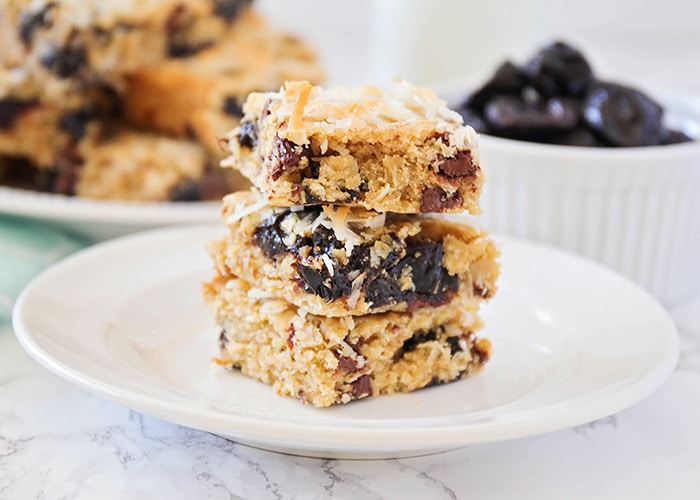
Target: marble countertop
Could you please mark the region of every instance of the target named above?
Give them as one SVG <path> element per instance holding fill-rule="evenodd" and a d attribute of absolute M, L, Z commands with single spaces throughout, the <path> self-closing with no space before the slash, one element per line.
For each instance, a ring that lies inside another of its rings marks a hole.
<path fill-rule="evenodd" d="M 8 324 L 0 328 L 0 499 L 59 498 L 81 499 L 164 498 L 280 499 L 347 498 L 378 499 L 428 498 L 432 499 L 487 498 L 589 499 L 594 498 L 676 499 L 695 498 L 700 491 L 700 340 L 700 299 L 670 310 L 681 334 L 681 356 L 675 372 L 656 393 L 625 411 L 574 428 L 516 440 L 474 445 L 458 450 L 416 458 L 364 461 L 317 459 L 285 455 L 250 448 L 210 434 L 153 418 L 90 394 L 66 382 L 41 367 L 23 351 Z"/>

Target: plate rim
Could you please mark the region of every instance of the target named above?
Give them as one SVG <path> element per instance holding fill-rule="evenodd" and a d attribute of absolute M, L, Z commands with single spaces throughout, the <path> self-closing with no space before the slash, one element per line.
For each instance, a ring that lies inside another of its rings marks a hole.
<path fill-rule="evenodd" d="M 115 251 L 121 246 L 129 247 L 157 242 L 168 237 L 179 237 L 193 240 L 196 235 L 212 235 L 225 228 L 214 224 L 155 229 L 101 243 L 79 251 L 45 270 L 27 285 L 18 298 L 13 313 L 13 328 L 16 336 L 25 351 L 41 365 L 60 377 L 92 393 L 146 414 L 189 427 L 215 433 L 245 444 L 298 455 L 349 458 L 384 458 L 416 455 L 457 448 L 481 442 L 493 442 L 535 435 L 580 425 L 625 409 L 647 397 L 663 385 L 675 368 L 679 356 L 680 346 L 677 328 L 665 309 L 649 294 L 625 277 L 591 260 L 554 247 L 512 237 L 495 236 L 499 244 L 522 245 L 557 253 L 586 265 L 597 267 L 621 282 L 633 293 L 640 293 L 655 307 L 668 328 L 664 334 L 666 353 L 651 370 L 620 394 L 615 392 L 600 399 L 595 407 L 579 409 L 577 416 L 561 419 L 567 412 L 565 408 L 552 410 L 536 419 L 523 420 L 507 425 L 487 425 L 459 422 L 437 428 L 404 425 L 414 420 L 425 421 L 427 416 L 403 421 L 401 428 L 387 433 L 388 425 L 364 427 L 343 425 L 319 428 L 318 424 L 265 418 L 259 416 L 184 406 L 175 399 L 157 400 L 142 391 L 118 387 L 68 365 L 45 349 L 25 321 L 25 305 L 43 282 L 86 257 Z M 293 433 L 294 438 L 285 437 L 284 432 Z M 410 443 L 401 442 L 407 436 L 411 437 Z M 338 440 L 337 435 L 342 432 L 345 436 Z M 455 437 L 455 430 L 463 431 Z M 276 442 L 270 442 L 273 433 Z M 272 389 L 261 384 L 266 391 Z M 269 432 L 272 421 L 274 431 Z"/>
<path fill-rule="evenodd" d="M 126 201 L 104 200 L 74 197 L 51 193 L 47 193 L 5 186 L 0 186 L 0 213 L 7 215 L 36 217 L 47 220 L 58 221 L 66 220 L 93 223 L 134 224 L 143 225 L 167 223 L 192 223 L 206 221 L 215 221 L 220 211 L 220 201 L 189 202 L 148 201 Z"/>

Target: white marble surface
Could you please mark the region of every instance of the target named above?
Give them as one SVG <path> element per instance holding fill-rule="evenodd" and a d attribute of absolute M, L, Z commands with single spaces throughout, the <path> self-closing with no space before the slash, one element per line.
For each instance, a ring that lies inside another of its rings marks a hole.
<path fill-rule="evenodd" d="M 142 498 L 301 499 L 329 498 L 396 499 L 414 498 L 433 499 L 487 498 L 592 499 L 674 499 L 697 498 L 700 491 L 700 299 L 671 311 L 681 331 L 681 357 L 677 368 L 666 384 L 649 398 L 618 414 L 575 428 L 517 440 L 477 445 L 445 453 L 418 458 L 372 461 L 323 460 L 283 455 L 246 447 L 207 433 L 193 430 L 141 414 L 92 395 L 59 379 L 29 358 L 20 347 L 9 326 L 0 328 L 0 499 L 138 499 Z"/>

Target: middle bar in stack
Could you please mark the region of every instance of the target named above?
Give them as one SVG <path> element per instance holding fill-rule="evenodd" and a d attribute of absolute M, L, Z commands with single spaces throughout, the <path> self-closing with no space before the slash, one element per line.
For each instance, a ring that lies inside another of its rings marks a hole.
<path fill-rule="evenodd" d="M 299 81 L 287 84 L 279 93 L 250 94 L 241 125 L 229 135 L 230 165 L 242 171 L 260 191 L 234 193 L 224 198 L 223 217 L 228 230 L 225 237 L 209 246 L 215 265 L 215 278 L 204 286 L 204 298 L 222 331 L 220 338 L 220 364 L 274 386 L 277 392 L 321 407 L 374 395 L 405 392 L 466 377 L 480 370 L 489 357 L 489 341 L 475 337 L 481 325 L 477 309 L 494 294 L 499 270 L 495 244 L 480 227 L 418 212 L 477 210 L 482 176 L 473 132 L 431 92 L 400 81 L 391 92 L 371 87 L 325 90 Z"/>

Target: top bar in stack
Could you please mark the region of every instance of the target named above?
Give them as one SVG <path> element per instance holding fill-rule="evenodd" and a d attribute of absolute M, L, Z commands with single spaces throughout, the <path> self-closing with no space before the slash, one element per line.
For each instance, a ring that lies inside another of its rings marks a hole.
<path fill-rule="evenodd" d="M 379 212 L 415 213 L 436 212 L 480 212 L 478 201 L 483 181 L 476 134 L 471 128 L 462 125 L 462 119 L 429 89 L 416 87 L 404 81 L 396 81 L 389 90 L 368 86 L 351 89 L 340 88 L 327 89 L 304 82 L 288 82 L 277 93 L 253 93 L 247 99 L 241 124 L 228 135 L 228 146 L 232 154 L 221 164 L 239 169 L 261 191 L 270 206 L 284 206 L 319 204 L 339 204 L 359 206 Z"/>

